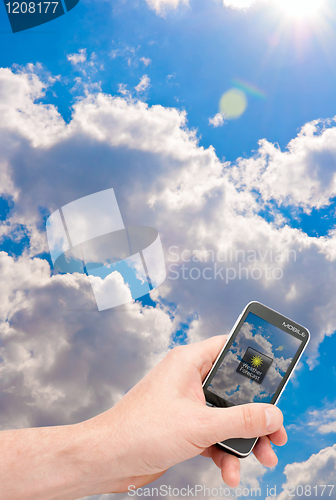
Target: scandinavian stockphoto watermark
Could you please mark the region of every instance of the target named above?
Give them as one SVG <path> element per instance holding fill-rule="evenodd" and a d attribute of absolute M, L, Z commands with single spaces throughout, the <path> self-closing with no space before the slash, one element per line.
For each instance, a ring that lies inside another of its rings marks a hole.
<path fill-rule="evenodd" d="M 159 234 L 155 228 L 146 226 L 125 226 L 123 220 L 114 191 L 110 188 L 75 200 L 61 207 L 50 215 L 46 222 L 46 229 L 51 258 L 53 265 L 53 274 L 71 274 L 78 273 L 86 276 L 91 287 L 96 304 L 99 311 L 109 309 L 135 300 L 147 294 L 153 289 L 162 284 L 166 277 L 166 271 L 162 246 Z"/>
<path fill-rule="evenodd" d="M 168 250 L 168 279 L 175 280 L 181 279 L 186 280 L 223 280 L 227 285 L 230 281 L 237 280 L 248 279 L 257 280 L 279 280 L 283 278 L 283 264 L 287 262 L 296 262 L 296 251 L 292 249 L 284 250 L 274 250 L 273 248 L 259 249 L 240 249 L 220 250 L 216 251 L 212 249 L 193 249 L 181 248 L 176 245 L 171 245 Z"/>

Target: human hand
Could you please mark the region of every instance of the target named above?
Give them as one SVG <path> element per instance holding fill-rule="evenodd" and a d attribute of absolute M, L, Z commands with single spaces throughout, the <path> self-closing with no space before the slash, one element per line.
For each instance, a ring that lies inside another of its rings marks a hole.
<path fill-rule="evenodd" d="M 228 486 L 237 487 L 240 479 L 240 463 L 238 458 L 221 450 L 212 444 L 231 438 L 261 436 L 253 450 L 254 454 L 263 466 L 272 467 L 278 462 L 270 443 L 281 446 L 287 442 L 286 432 L 282 424 L 283 418 L 281 411 L 276 406 L 260 403 L 254 403 L 226 408 L 210 408 L 206 406 L 202 386 L 202 382 L 212 366 L 226 339 L 224 336 L 217 336 L 195 344 L 176 347 L 135 386 L 111 409 L 79 425 L 83 427 L 92 445 L 90 452 L 90 463 L 94 465 L 87 477 L 90 482 L 90 494 L 97 494 L 127 491 L 129 484 L 138 488 L 158 478 L 171 466 L 200 454 L 211 458 L 221 470 L 223 479 Z"/>

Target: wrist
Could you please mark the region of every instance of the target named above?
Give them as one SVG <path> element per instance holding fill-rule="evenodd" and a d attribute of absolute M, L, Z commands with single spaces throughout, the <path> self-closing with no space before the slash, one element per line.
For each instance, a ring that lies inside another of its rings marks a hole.
<path fill-rule="evenodd" d="M 82 496 L 96 495 L 99 494 L 121 492 L 127 490 L 129 483 L 129 479 L 125 471 L 126 457 L 123 456 L 124 451 L 118 430 L 119 426 L 117 424 L 114 408 L 104 413 L 85 421 L 75 425 L 77 437 L 74 441 L 71 452 L 71 459 L 72 463 L 71 468 L 74 472 L 74 484 L 82 484 L 80 491 Z"/>
<path fill-rule="evenodd" d="M 95 445 L 99 440 L 93 430 L 84 422 L 80 424 L 1 431 L 0 481 L 0 499 L 24 500 L 44 500 L 48 499 L 71 500 L 84 497 L 91 494 L 99 477 L 99 454 L 95 450 Z"/>

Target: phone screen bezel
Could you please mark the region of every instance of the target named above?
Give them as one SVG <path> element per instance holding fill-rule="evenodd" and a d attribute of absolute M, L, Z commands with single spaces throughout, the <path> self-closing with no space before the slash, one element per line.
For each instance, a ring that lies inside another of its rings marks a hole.
<path fill-rule="evenodd" d="M 227 342 L 220 353 L 213 366 L 203 383 L 203 388 L 205 395 L 207 401 L 215 406 L 233 406 L 235 405 L 225 400 L 219 401 L 223 398 L 214 397 L 213 393 L 207 390 L 207 388 L 214 377 L 226 354 L 232 345 L 248 315 L 250 312 L 256 315 L 290 335 L 300 340 L 301 344 L 295 354 L 286 372 L 278 386 L 270 402 L 271 405 L 276 403 L 293 370 L 308 342 L 310 337 L 310 333 L 306 328 L 292 320 L 284 316 L 270 308 L 258 302 L 252 302 L 247 305 Z M 283 323 L 289 324 L 305 334 L 305 338 L 296 333 L 286 328 Z"/>

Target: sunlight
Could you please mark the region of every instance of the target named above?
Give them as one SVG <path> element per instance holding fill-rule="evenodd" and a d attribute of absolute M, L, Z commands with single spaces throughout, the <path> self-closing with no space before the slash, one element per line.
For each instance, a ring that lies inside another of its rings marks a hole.
<path fill-rule="evenodd" d="M 276 0 L 277 3 L 282 10 L 288 15 L 295 18 L 300 19 L 312 18 L 316 14 L 319 12 L 322 6 L 323 0 Z"/>

